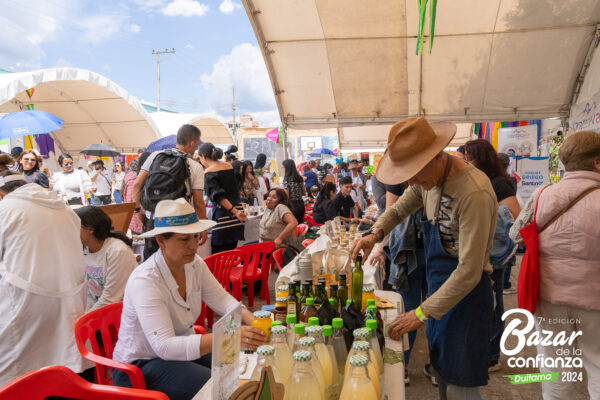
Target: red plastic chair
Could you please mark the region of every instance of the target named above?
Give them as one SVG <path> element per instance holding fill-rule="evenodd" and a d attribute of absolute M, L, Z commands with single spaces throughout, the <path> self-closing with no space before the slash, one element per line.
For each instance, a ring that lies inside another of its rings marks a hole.
<path fill-rule="evenodd" d="M 0 399 L 5 400 L 43 400 L 51 396 L 90 400 L 169 400 L 168 396 L 161 392 L 150 390 L 123 388 L 89 383 L 65 366 L 49 366 L 32 371 L 12 381 L 0 389 Z"/>
<path fill-rule="evenodd" d="M 314 239 L 304 239 L 306 240 L 302 241 L 302 245 L 306 248 L 307 247 L 314 242 Z"/>
<path fill-rule="evenodd" d="M 242 295 L 241 286 L 243 283 L 247 284 L 248 298 L 248 306 L 253 307 L 254 287 L 254 283 L 261 279 L 261 293 L 260 298 L 266 300 L 267 304 L 270 304 L 270 296 L 268 284 L 268 278 L 271 266 L 272 254 L 274 251 L 274 242 L 260 242 L 262 243 L 250 244 L 235 249 L 245 253 L 242 267 L 234 267 L 230 269 L 229 278 L 232 284 L 235 298 L 240 300 Z"/>
<path fill-rule="evenodd" d="M 306 234 L 309 228 L 309 226 L 305 224 L 298 224 L 296 228 L 296 237 L 298 237 Z"/>
<path fill-rule="evenodd" d="M 239 290 L 232 290 L 230 283 L 229 273 L 232 268 L 241 266 L 242 263 L 246 254 L 244 252 L 236 250 L 232 250 L 214 254 L 204 259 L 212 274 L 223 287 L 239 301 L 241 301 L 241 294 L 242 290 L 240 281 L 239 285 Z M 214 311 L 207 306 L 203 301 L 202 311 L 194 326 L 196 333 L 207 333 L 202 331 L 198 328 L 205 326 L 205 322 L 208 328 L 212 328 L 214 321 Z M 239 291 L 239 297 L 237 296 Z"/>
<path fill-rule="evenodd" d="M 281 271 L 283 267 L 283 254 L 284 248 L 280 248 L 276 250 L 275 250 L 273 254 L 273 257 L 275 265 L 279 272 L 280 271 Z"/>
<path fill-rule="evenodd" d="M 144 377 L 140 369 L 133 365 L 112 360 L 114 347 L 117 342 L 123 304 L 122 302 L 118 302 L 100 308 L 85 314 L 78 319 L 74 326 L 75 340 L 79 351 L 84 358 L 96 364 L 95 375 L 95 379 L 96 383 L 106 385 L 113 385 L 111 369 L 117 369 L 126 373 L 131 381 L 133 388 L 144 389 L 146 388 Z M 93 352 L 91 352 L 86 348 L 85 343 L 89 340 Z M 100 332 L 102 343 L 98 343 L 96 332 Z"/>
<path fill-rule="evenodd" d="M 323 224 L 316 223 L 313 218 L 312 215 L 307 215 L 307 217 L 306 217 L 309 227 L 318 226 L 322 226 Z"/>

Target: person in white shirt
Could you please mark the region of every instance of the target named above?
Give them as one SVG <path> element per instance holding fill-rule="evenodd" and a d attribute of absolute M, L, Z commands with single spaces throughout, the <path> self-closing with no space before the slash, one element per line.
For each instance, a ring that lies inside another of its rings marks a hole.
<path fill-rule="evenodd" d="M 188 156 L 187 161 L 189 172 L 189 179 L 186 179 L 186 197 L 194 208 L 200 219 L 206 219 L 206 211 L 203 194 L 204 188 L 204 170 L 202 165 Z M 192 156 L 198 148 L 200 142 L 201 132 L 195 125 L 184 124 L 179 129 L 177 133 L 175 150 Z M 136 212 L 140 210 L 141 206 L 140 200 L 141 196 L 141 191 L 148 176 L 152 165 L 160 150 L 151 154 L 143 164 L 134 184 L 133 191 L 133 201 L 136 202 Z M 154 238 L 148 238 L 145 242 L 144 255 L 144 259 L 148 258 L 159 249 Z M 151 214 L 148 210 L 146 213 L 148 223 L 144 227 L 144 232 L 154 229 L 152 223 L 153 219 Z M 200 245 L 203 245 L 207 239 L 207 232 L 203 232 L 201 236 Z"/>
<path fill-rule="evenodd" d="M 132 272 L 126 285 L 119 333 L 113 356 L 114 360 L 135 365 L 141 369 L 148 389 L 164 392 L 171 399 L 191 399 L 210 377 L 211 366 L 212 334 L 196 334 L 193 325 L 201 311 L 202 302 L 222 316 L 239 304 L 215 279 L 205 263 L 196 253 L 201 232 L 205 231 L 215 225 L 214 221 L 200 220 L 192 206 L 181 198 L 176 200 L 162 200 L 156 207 L 154 219 L 154 229 L 141 235 L 143 237 L 155 237 L 160 249 Z M 265 337 L 260 329 L 244 325 L 241 330 L 242 347 L 254 349 L 265 342 Z M 127 374 L 113 369 L 113 382 L 118 386 L 131 387 Z M 254 315 L 242 307 L 242 322 L 250 325 Z"/>
<path fill-rule="evenodd" d="M 6 170 L 0 172 L 0 293 L 0 382 L 0 387 L 31 370 L 50 365 L 63 365 L 79 373 L 94 365 L 82 358 L 76 346 L 73 327 L 77 319 L 84 314 L 86 301 L 84 259 L 83 249 L 78 245 L 80 230 L 80 222 L 77 216 L 55 192 L 47 191 L 35 183 L 28 184 L 22 175 Z"/>
<path fill-rule="evenodd" d="M 81 220 L 81 241 L 85 248 L 85 257 L 88 292 L 87 308 L 88 312 L 107 305 L 122 301 L 126 283 L 131 273 L 137 266 L 136 258 L 131 248 L 132 240 L 123 233 L 118 231 L 111 231 L 111 219 L 101 208 L 94 206 L 86 206 L 74 210 Z"/>
<path fill-rule="evenodd" d="M 96 185 L 97 189 L 93 197 L 94 205 L 102 205 L 111 204 L 112 190 L 112 173 L 104 167 L 104 162 L 99 159 L 94 163 L 95 169 L 91 175 L 91 181 Z"/>
<path fill-rule="evenodd" d="M 58 162 L 64 170 L 61 172 L 57 172 L 52 175 L 52 188 L 60 194 L 64 201 L 71 205 L 88 205 L 86 195 L 95 193 L 97 189 L 92 183 L 88 175 L 83 171 L 74 168 L 74 164 L 73 157 L 67 153 L 63 153 L 58 158 Z"/>

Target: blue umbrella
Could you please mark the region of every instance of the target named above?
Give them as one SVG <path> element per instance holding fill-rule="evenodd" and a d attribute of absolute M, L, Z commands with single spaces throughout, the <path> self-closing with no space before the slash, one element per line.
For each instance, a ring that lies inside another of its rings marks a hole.
<path fill-rule="evenodd" d="M 63 120 L 54 115 L 42 110 L 28 110 L 11 113 L 6 115 L 0 119 L 0 139 L 4 139 L 14 137 L 42 134 L 63 128 L 62 127 Z"/>
<path fill-rule="evenodd" d="M 330 155 L 334 155 L 335 157 L 335 153 L 333 151 L 326 148 L 319 148 L 313 150 L 308 153 L 309 156 Z"/>
<path fill-rule="evenodd" d="M 170 148 L 176 147 L 176 135 L 172 134 L 159 139 L 150 143 L 146 148 L 145 152 L 152 152 L 164 150 Z M 200 145 L 204 142 L 200 141 Z"/>
<path fill-rule="evenodd" d="M 147 146 L 146 151 L 151 152 L 163 150 L 170 148 L 176 147 L 176 135 L 172 134 L 161 138 L 157 140 L 152 142 Z"/>

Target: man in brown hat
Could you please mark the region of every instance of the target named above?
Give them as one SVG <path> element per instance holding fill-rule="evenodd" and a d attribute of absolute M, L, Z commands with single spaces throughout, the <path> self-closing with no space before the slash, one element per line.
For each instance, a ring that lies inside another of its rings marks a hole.
<path fill-rule="evenodd" d="M 396 184 L 407 181 L 410 186 L 392 207 L 380 216 L 373 228 L 360 240 L 353 244 L 352 253 L 354 259 L 362 249 L 366 260 L 376 242 L 381 241 L 397 225 L 419 208 L 424 207 L 425 219 L 421 223 L 427 266 L 428 298 L 416 309 L 399 315 L 389 327 L 390 337 L 397 339 L 427 322 L 427 333 L 432 367 L 439 378 L 440 399 L 481 399 L 480 386 L 487 384 L 488 378 L 490 329 L 493 301 L 490 279 L 489 253 L 492 247 L 498 206 L 490 181 L 484 173 L 460 159 L 454 158 L 443 151 L 455 134 L 456 126 L 451 123 L 429 123 L 423 118 L 408 118 L 397 123 L 391 128 L 386 152 L 378 167 L 377 178 L 386 184 Z"/>

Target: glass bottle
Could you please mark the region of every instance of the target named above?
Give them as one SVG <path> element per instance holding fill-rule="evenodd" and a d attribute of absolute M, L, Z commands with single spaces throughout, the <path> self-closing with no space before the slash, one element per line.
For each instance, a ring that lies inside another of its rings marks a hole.
<path fill-rule="evenodd" d="M 305 331 L 305 325 L 300 323 L 298 323 L 294 325 L 294 342 L 292 347 L 292 351 L 294 352 L 300 350 L 301 350 L 299 343 L 301 338 L 304 337 Z"/>
<path fill-rule="evenodd" d="M 338 299 L 340 306 L 340 307 L 344 307 L 348 298 L 348 289 L 346 279 L 346 274 L 339 274 L 339 282 L 338 295 Z"/>
<path fill-rule="evenodd" d="M 315 291 L 314 304 L 317 309 L 323 304 L 324 300 L 322 293 L 323 291 L 323 285 L 322 283 L 318 283 L 315 287 Z"/>
<path fill-rule="evenodd" d="M 267 366 L 270 366 L 272 369 L 274 378 L 277 382 L 282 383 L 281 377 L 277 368 L 274 356 L 275 350 L 273 346 L 267 345 L 262 345 L 257 348 L 257 352 L 258 356 L 257 363 L 255 367 L 251 376 L 250 380 L 255 381 L 259 381 L 261 376 L 262 369 Z"/>
<path fill-rule="evenodd" d="M 345 380 L 340 395 L 340 399 L 349 400 L 375 400 L 379 399 L 375 388 L 368 374 L 367 366 L 369 361 L 366 357 L 359 355 L 350 356 L 350 364 L 351 366 L 348 375 Z"/>
<path fill-rule="evenodd" d="M 311 317 L 309 318 L 308 319 L 308 326 L 317 326 L 321 323 L 320 322 L 318 317 Z"/>
<path fill-rule="evenodd" d="M 251 322 L 251 326 L 262 330 L 266 337 L 267 342 L 269 341 L 270 335 L 271 321 L 272 323 L 271 316 L 271 312 L 267 311 L 260 310 L 253 313 L 253 321 Z"/>
<path fill-rule="evenodd" d="M 356 341 L 352 344 L 352 349 L 347 361 L 345 369 L 345 379 L 347 380 L 349 377 L 350 361 L 353 355 L 362 355 L 368 359 L 367 369 L 369 378 L 373 384 L 375 388 L 377 395 L 378 400 L 380 396 L 380 381 L 379 372 L 376 365 L 373 360 L 370 356 L 370 342 L 360 340 Z"/>
<path fill-rule="evenodd" d="M 308 289 L 308 297 L 313 297 L 314 299 L 314 292 L 313 294 L 312 284 L 313 284 L 312 280 L 308 280 L 304 282 L 307 285 Z"/>
<path fill-rule="evenodd" d="M 287 298 L 289 295 L 289 286 L 283 285 L 281 285 L 277 287 L 276 297 L 282 297 Z"/>
<path fill-rule="evenodd" d="M 289 285 L 289 293 L 287 299 L 287 314 L 295 314 L 297 317 L 300 309 L 299 305 L 299 302 L 296 296 L 295 289 L 296 291 L 295 284 L 291 283 Z"/>
<path fill-rule="evenodd" d="M 297 316 L 294 314 L 289 314 L 286 316 L 287 330 L 287 340 L 290 350 L 293 349 L 294 343 L 294 327 L 297 322 Z"/>
<path fill-rule="evenodd" d="M 363 281 L 362 258 L 360 254 L 356 257 L 355 266 L 352 271 L 352 275 L 351 296 L 353 303 L 357 306 L 359 310 L 362 310 L 362 299 Z"/>
<path fill-rule="evenodd" d="M 338 285 L 336 284 L 331 284 L 330 287 L 329 300 L 334 300 L 334 304 L 331 304 L 335 307 L 337 312 L 339 312 L 339 308 L 338 289 Z"/>
<path fill-rule="evenodd" d="M 370 319 L 366 321 L 366 326 L 370 332 L 370 336 L 369 340 L 371 345 L 371 349 L 373 352 L 380 374 L 380 376 L 383 375 L 384 370 L 384 366 L 382 354 L 380 347 L 379 342 L 377 335 L 377 329 L 378 327 L 376 319 Z"/>
<path fill-rule="evenodd" d="M 339 366 L 333 345 L 333 329 L 331 325 L 323 325 L 323 337 L 325 346 L 327 350 L 332 361 L 332 367 L 334 375 L 333 388 L 332 399 L 339 399 L 340 392 L 343 381 L 343 376 Z M 343 369 L 343 362 L 342 367 Z"/>
<path fill-rule="evenodd" d="M 367 319 L 373 319 L 377 317 L 375 315 L 370 313 L 370 307 L 375 306 L 375 299 L 368 299 L 366 302 L 366 306 L 364 310 L 364 318 Z M 363 299 L 364 301 L 364 296 Z"/>
<path fill-rule="evenodd" d="M 310 297 L 308 287 L 310 286 L 305 283 L 302 284 L 300 303 L 300 309 L 301 311 L 303 307 L 304 308 L 306 301 L 307 298 Z"/>
<path fill-rule="evenodd" d="M 300 322 L 307 323 L 308 323 L 308 318 L 315 316 L 316 314 L 317 309 L 314 305 L 314 299 L 312 298 L 308 298 L 307 297 L 305 307 L 301 310 L 300 315 Z"/>
<path fill-rule="evenodd" d="M 362 289 L 362 307 L 361 311 L 364 311 L 368 305 L 368 303 L 367 305 L 368 300 L 373 300 L 373 303 L 375 301 L 375 297 L 374 290 L 373 286 L 364 285 Z M 375 305 L 374 303 L 371 305 Z"/>
<path fill-rule="evenodd" d="M 286 337 L 287 333 L 287 328 L 283 326 L 275 326 L 271 328 L 271 345 L 275 350 L 274 356 L 276 365 L 283 383 L 286 384 L 289 378 L 293 364 L 292 353 L 287 343 Z"/>
<path fill-rule="evenodd" d="M 331 338 L 332 343 L 339 371 L 342 376 L 342 380 L 345 372 L 345 364 L 348 357 L 348 353 L 346 345 L 344 336 L 342 330 L 343 326 L 343 322 L 342 318 L 334 318 L 332 321 L 333 332 Z"/>
<path fill-rule="evenodd" d="M 301 350 L 293 353 L 294 364 L 293 365 L 292 372 L 285 388 L 285 395 L 284 400 L 325 400 L 322 393 L 317 379 L 312 368 L 312 356 L 309 351 Z"/>
<path fill-rule="evenodd" d="M 277 297 L 276 300 L 275 307 L 273 311 L 275 321 L 279 321 L 284 324 L 287 313 L 287 298 L 285 297 Z"/>
<path fill-rule="evenodd" d="M 330 297 L 329 300 L 328 298 L 330 304 L 335 310 L 335 316 L 336 318 L 339 314 L 339 313 L 337 309 L 336 299 Z"/>
<path fill-rule="evenodd" d="M 294 292 L 298 300 L 298 304 L 300 302 L 301 294 L 301 280 L 294 280 L 295 288 Z"/>
<path fill-rule="evenodd" d="M 315 339 L 315 343 L 314 348 L 322 368 L 324 374 L 326 386 L 326 398 L 331 399 L 339 380 L 339 374 L 337 370 L 337 362 L 330 354 L 325 344 L 323 336 L 323 327 L 316 325 L 307 327 L 307 335 Z"/>
<path fill-rule="evenodd" d="M 315 344 L 315 338 L 306 336 L 299 340 L 299 345 L 302 350 L 306 350 L 310 352 L 312 356 L 311 363 L 320 387 L 324 399 L 327 399 L 326 395 L 327 391 L 327 386 L 324 372 L 314 346 Z"/>

